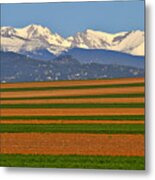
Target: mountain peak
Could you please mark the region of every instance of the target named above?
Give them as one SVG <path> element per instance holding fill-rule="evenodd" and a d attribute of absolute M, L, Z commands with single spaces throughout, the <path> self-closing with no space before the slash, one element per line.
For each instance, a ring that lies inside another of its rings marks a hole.
<path fill-rule="evenodd" d="M 40 25 L 33 24 L 29 25 L 21 29 L 17 29 L 26 33 L 29 39 L 30 38 L 37 37 L 41 35 L 46 35 L 44 34 L 49 35 L 50 35 L 53 33 L 50 31 L 51 30 L 46 27 L 41 26 L 41 25 Z"/>
<path fill-rule="evenodd" d="M 84 32 L 87 34 L 102 35 L 100 36 L 106 35 L 104 36 L 110 35 L 108 36 L 113 36 L 115 34 L 110 33 L 97 30 L 89 29 L 88 29 Z"/>
<path fill-rule="evenodd" d="M 94 33 L 95 31 L 91 29 L 86 29 L 86 31 L 84 32 L 89 33 Z"/>
<path fill-rule="evenodd" d="M 96 30 L 91 29 L 87 29 L 83 32 L 76 32 L 75 36 L 71 36 L 65 39 L 63 37 L 56 33 L 51 32 L 51 30 L 41 25 L 35 24 L 31 24 L 22 28 L 5 27 L 1 27 L 0 33 L 1 37 L 1 48 L 6 50 L 15 52 L 26 51 L 32 51 L 40 49 L 42 50 L 45 49 L 54 54 L 58 55 L 67 50 L 76 47 L 86 49 L 101 49 L 118 51 L 123 52 L 130 54 L 144 56 L 144 32 L 140 30 L 136 30 L 127 32 L 121 32 L 113 34 Z"/>
<path fill-rule="evenodd" d="M 49 29 L 46 27 L 36 24 L 31 24 L 27 26 L 26 26 L 23 28 L 21 29 L 26 29 L 30 31 L 38 30 L 39 31 L 47 31 L 51 32 L 50 29 Z"/>

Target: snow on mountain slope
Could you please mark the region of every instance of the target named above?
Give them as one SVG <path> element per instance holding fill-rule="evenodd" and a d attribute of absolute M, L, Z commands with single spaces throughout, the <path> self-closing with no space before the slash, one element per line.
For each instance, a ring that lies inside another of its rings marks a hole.
<path fill-rule="evenodd" d="M 1 27 L 0 33 L 1 37 L 1 50 L 6 51 L 12 51 L 17 53 L 37 51 L 40 50 L 46 50 L 51 53 L 55 55 L 61 54 L 61 52 L 66 51 L 70 49 L 75 47 L 87 49 L 101 49 L 118 51 L 134 55 L 144 56 L 144 32 L 142 31 L 121 32 L 120 33 L 112 34 L 104 32 L 96 31 L 89 29 L 83 32 L 78 32 L 75 36 L 71 36 L 65 39 L 58 34 L 51 32 L 48 28 L 38 25 L 30 25 L 23 28 Z"/>
<path fill-rule="evenodd" d="M 118 35 L 116 34 L 112 34 L 98 31 L 94 31 L 89 29 L 84 32 L 78 32 L 75 36 L 71 37 L 68 38 L 68 41 L 70 41 L 72 45 L 72 47 L 86 48 L 89 49 L 110 49 L 112 44 L 113 39 Z M 123 35 L 125 34 L 123 33 L 122 33 Z"/>
<path fill-rule="evenodd" d="M 72 45 L 72 47 L 76 47 L 90 49 L 100 49 L 113 50 L 131 54 L 136 55 L 144 56 L 144 32 L 140 31 L 122 32 L 114 34 L 107 33 L 96 31 L 91 30 L 87 30 L 87 31 L 81 33 L 77 33 L 74 37 L 70 37 L 69 36 L 68 41 L 70 41 Z"/>
<path fill-rule="evenodd" d="M 144 42 L 142 43 L 131 51 L 131 53 L 132 55 L 143 56 L 145 55 L 145 47 Z"/>
<path fill-rule="evenodd" d="M 123 38 L 119 41 L 121 42 L 119 42 L 114 45 L 112 45 L 112 50 L 120 51 L 123 52 L 135 55 L 139 55 L 144 56 L 144 32 L 142 31 L 140 31 L 136 30 L 138 31 L 133 31 L 126 33 L 124 37 L 121 37 Z"/>
<path fill-rule="evenodd" d="M 54 54 L 58 54 L 59 53 L 59 49 L 60 47 L 60 52 L 63 50 L 65 50 L 67 46 L 70 46 L 70 44 L 68 45 L 66 40 L 64 38 L 57 34 L 52 33 L 48 28 L 40 26 L 41 25 L 30 25 L 23 28 L 19 29 L 11 27 L 2 27 L 1 30 L 1 46 L 2 50 L 7 51 L 19 52 L 26 51 L 33 51 L 39 49 L 46 49 Z M 56 48 L 56 52 L 55 51 Z"/>

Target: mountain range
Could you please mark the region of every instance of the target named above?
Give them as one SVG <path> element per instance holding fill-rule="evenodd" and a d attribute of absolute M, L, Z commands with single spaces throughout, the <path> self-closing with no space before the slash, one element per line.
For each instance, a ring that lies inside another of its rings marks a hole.
<path fill-rule="evenodd" d="M 51 31 L 51 30 L 46 27 L 39 25 L 32 24 L 23 28 L 5 27 L 1 27 L 0 33 L 1 39 L 1 51 L 9 51 L 22 54 L 29 55 L 38 56 L 43 53 L 46 57 L 50 57 L 57 56 L 74 48 L 89 49 L 98 49 L 116 51 L 129 54 L 136 56 L 144 56 L 144 32 L 139 30 L 127 32 L 121 32 L 114 34 L 88 29 L 83 32 L 78 32 L 73 36 L 68 37 L 64 38 L 60 35 Z"/>
<path fill-rule="evenodd" d="M 58 34 L 51 31 L 47 28 L 39 25 L 30 25 L 23 28 L 1 27 L 0 33 L 1 41 L 0 55 L 1 75 L 1 82 L 12 82 L 35 81 L 67 80 L 86 79 L 114 78 L 129 77 L 140 77 L 144 76 L 144 32 L 137 30 L 138 31 L 123 32 L 112 34 L 104 32 L 96 31 L 89 29 L 83 32 L 78 32 L 73 36 L 65 38 Z"/>
<path fill-rule="evenodd" d="M 68 55 L 60 56 L 50 61 L 35 60 L 28 57 L 24 55 L 17 54 L 12 52 L 0 52 L 1 60 L 0 58 L 1 69 L 1 73 L 0 80 L 2 83 L 11 82 L 26 82 L 43 81 L 66 80 L 74 80 L 93 79 L 112 78 L 135 77 L 143 77 L 144 75 L 144 69 L 128 66 L 126 65 L 106 64 L 90 63 L 82 64 L 76 59 L 71 56 Z"/>

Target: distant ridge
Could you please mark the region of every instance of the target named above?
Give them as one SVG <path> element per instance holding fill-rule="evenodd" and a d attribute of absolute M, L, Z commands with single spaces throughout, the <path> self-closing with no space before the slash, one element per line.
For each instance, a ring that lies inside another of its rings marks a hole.
<path fill-rule="evenodd" d="M 105 63 L 106 64 L 86 61 L 83 57 L 79 60 L 86 62 L 82 63 L 76 58 L 71 55 L 62 55 L 52 60 L 53 61 L 37 60 L 33 59 L 26 56 L 11 52 L 0 52 L 1 75 L 0 78 L 1 83 L 12 82 L 27 82 L 42 81 L 65 80 L 73 80 L 96 79 L 110 78 L 139 77 L 144 77 L 144 69 L 140 67 L 140 65 L 136 63 L 143 63 L 142 59 L 137 59 L 131 60 L 131 59 L 123 61 L 119 64 L 111 62 L 111 64 Z M 107 50 L 101 50 L 101 56 L 103 52 Z M 84 57 L 84 53 L 79 54 Z M 135 66 L 134 67 L 132 63 L 135 63 Z M 123 63 L 127 63 L 124 66 Z M 81 49 L 78 49 L 80 52 Z M 77 49 L 73 50 L 77 51 Z M 89 51 L 91 50 L 86 50 Z M 87 56 L 87 51 L 86 54 Z M 110 55 L 111 57 L 111 52 Z"/>

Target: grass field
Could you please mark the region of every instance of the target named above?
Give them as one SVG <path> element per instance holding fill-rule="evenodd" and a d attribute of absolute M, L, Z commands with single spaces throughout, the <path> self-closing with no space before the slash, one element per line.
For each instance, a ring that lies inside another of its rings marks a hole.
<path fill-rule="evenodd" d="M 144 125 L 142 124 L 99 124 L 101 123 L 97 124 L 65 124 L 61 123 L 63 124 L 49 124 L 45 125 L 39 124 L 1 124 L 1 127 L 0 132 L 45 132 L 61 132 L 68 133 L 72 132 L 79 133 L 96 133 L 117 134 L 144 134 Z"/>
<path fill-rule="evenodd" d="M 110 156 L 94 156 L 74 155 L 23 155 L 19 154 L 15 155 L 6 154 L 2 154 L 1 156 L 0 154 L 1 162 L 1 166 L 12 167 L 34 167 L 63 168 L 74 168 L 101 169 L 113 169 L 138 170 L 143 170 L 144 168 L 144 157 L 137 157 L 131 156 L 133 157 L 119 156 L 112 157 Z"/>
<path fill-rule="evenodd" d="M 12 167 L 39 167 L 68 168 L 84 168 L 105 169 L 116 169 L 139 170 L 143 170 L 144 168 L 144 157 L 137 157 L 131 156 L 133 157 L 119 156 L 114 157 L 108 156 L 93 156 L 73 155 L 23 155 L 10 155 L 2 154 L 4 155 L 0 155 L 1 160 L 2 158 L 1 165 L 1 166 Z"/>
<path fill-rule="evenodd" d="M 117 79 L 93 80 L 45 82 L 1 84 L 1 127 L 0 131 L 1 139 L 1 143 L 0 166 L 6 166 L 47 167 L 90 168 L 113 169 L 145 169 L 144 154 L 144 136 L 145 132 L 144 123 L 144 78 L 123 78 Z"/>

